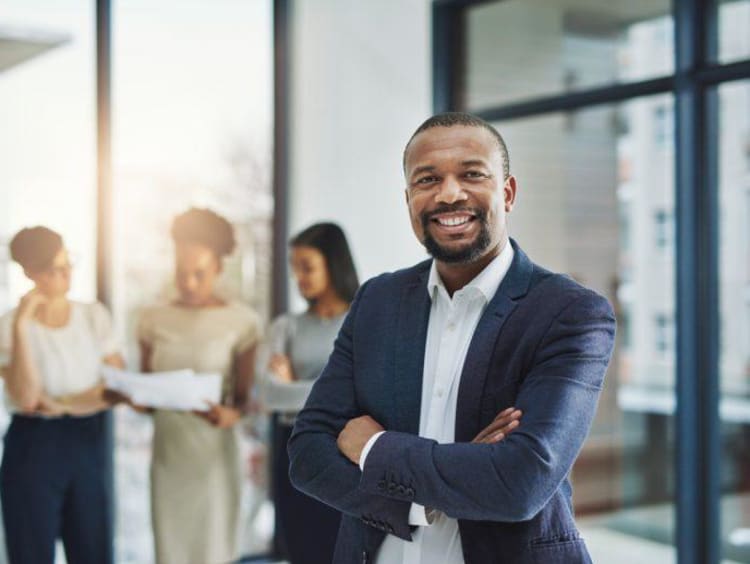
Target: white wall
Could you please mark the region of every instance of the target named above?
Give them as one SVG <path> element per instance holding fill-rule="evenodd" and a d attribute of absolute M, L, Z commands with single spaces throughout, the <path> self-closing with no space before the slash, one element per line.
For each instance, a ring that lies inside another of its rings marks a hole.
<path fill-rule="evenodd" d="M 360 276 L 364 280 L 382 272 L 407 266 L 425 258 L 426 254 L 411 232 L 405 203 L 401 156 L 404 145 L 417 126 L 431 114 L 430 0 L 296 0 L 292 12 L 292 90 L 290 129 L 290 234 L 294 233 L 316 221 L 329 220 L 338 222 L 348 235 Z"/>

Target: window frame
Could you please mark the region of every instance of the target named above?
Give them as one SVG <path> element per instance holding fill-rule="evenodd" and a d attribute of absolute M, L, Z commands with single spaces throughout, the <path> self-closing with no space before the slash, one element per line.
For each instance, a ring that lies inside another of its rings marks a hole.
<path fill-rule="evenodd" d="M 502 121 L 575 110 L 662 93 L 674 95 L 675 187 L 674 239 L 676 248 L 674 278 L 675 284 L 676 397 L 677 401 L 675 470 L 677 483 L 675 498 L 677 559 L 680 564 L 718 564 L 721 558 L 720 513 L 719 323 L 719 253 L 718 144 L 710 141 L 718 138 L 718 84 L 750 78 L 750 58 L 726 64 L 718 63 L 718 0 L 673 0 L 675 70 L 671 75 L 625 84 L 614 84 L 580 91 L 544 96 L 486 108 L 473 112 L 488 121 Z M 467 10 L 492 0 L 432 0 L 433 48 L 433 109 L 435 113 L 446 111 L 467 111 L 462 80 L 466 64 Z"/>

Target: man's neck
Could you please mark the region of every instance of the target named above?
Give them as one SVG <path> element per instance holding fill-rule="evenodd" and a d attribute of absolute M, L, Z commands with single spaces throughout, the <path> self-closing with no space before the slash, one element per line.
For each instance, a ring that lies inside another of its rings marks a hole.
<path fill-rule="evenodd" d="M 436 261 L 437 270 L 448 293 L 452 297 L 455 292 L 461 289 L 475 278 L 504 250 L 506 245 L 510 244 L 508 239 L 506 238 L 484 255 L 478 259 L 469 263 L 457 264 L 445 263 L 440 261 Z"/>

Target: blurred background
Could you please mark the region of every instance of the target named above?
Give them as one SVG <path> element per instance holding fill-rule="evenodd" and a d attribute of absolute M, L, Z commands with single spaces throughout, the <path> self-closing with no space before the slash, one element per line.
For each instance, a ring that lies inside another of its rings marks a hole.
<path fill-rule="evenodd" d="M 404 203 L 401 152 L 412 131 L 434 111 L 466 110 L 490 120 L 506 138 L 519 191 L 510 231 L 533 260 L 577 279 L 610 298 L 618 315 L 618 342 L 594 426 L 572 474 L 576 511 L 595 562 L 687 563 L 750 562 L 750 44 L 750 1 L 683 0 L 506 0 L 500 1 L 416 0 L 3 0 L 0 4 L 0 312 L 12 308 L 29 287 L 19 267 L 10 263 L 6 243 L 22 226 L 44 224 L 60 232 L 76 255 L 73 298 L 104 301 L 112 310 L 130 364 L 137 365 L 134 323 L 140 307 L 172 293 L 171 217 L 193 205 L 210 207 L 233 221 L 240 243 L 223 276 L 225 291 L 254 306 L 266 320 L 279 312 L 304 308 L 288 279 L 287 238 L 310 223 L 330 219 L 345 227 L 362 280 L 421 260 L 425 254 L 411 233 Z M 149 417 L 116 409 L 113 439 L 118 563 L 146 563 L 152 560 L 147 483 L 151 432 Z M 272 558 L 273 510 L 265 464 L 266 423 L 259 417 L 248 423 L 245 442 L 247 465 L 242 542 L 247 561 Z"/>

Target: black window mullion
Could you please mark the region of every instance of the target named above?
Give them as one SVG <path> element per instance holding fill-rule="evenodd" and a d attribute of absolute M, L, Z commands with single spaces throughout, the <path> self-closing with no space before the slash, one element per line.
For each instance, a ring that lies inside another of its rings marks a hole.
<path fill-rule="evenodd" d="M 273 189 L 274 207 L 272 231 L 272 315 L 275 316 L 288 311 L 288 277 L 286 252 L 288 235 L 289 191 L 289 122 L 291 82 L 291 64 L 292 50 L 290 26 L 292 5 L 293 0 L 272 0 L 274 55 L 273 70 L 274 92 L 273 167 Z"/>
<path fill-rule="evenodd" d="M 461 6 L 443 2 L 435 2 L 432 8 L 432 51 L 433 112 L 438 113 L 463 109 L 463 70 L 465 57 L 464 42 L 465 18 L 465 9 Z"/>
<path fill-rule="evenodd" d="M 547 113 L 571 111 L 603 104 L 611 104 L 642 96 L 646 96 L 673 91 L 674 86 L 673 77 L 668 76 L 634 83 L 618 84 L 547 97 L 538 98 L 486 109 L 482 109 L 472 112 L 488 121 L 502 121 L 540 115 Z"/>
<path fill-rule="evenodd" d="M 92 6 L 95 11 L 96 33 L 96 129 L 97 133 L 96 240 L 96 285 L 97 299 L 112 308 L 112 275 L 113 271 L 112 252 L 112 224 L 113 210 L 111 135 L 112 31 L 112 7 L 111 0 L 96 0 Z M 108 523 L 103 524 L 112 530 L 115 526 L 115 489 L 114 466 L 115 433 L 113 412 L 109 409 L 104 416 L 104 421 L 106 440 L 106 456 L 101 470 L 109 493 Z"/>
<path fill-rule="evenodd" d="M 678 563 L 683 564 L 717 564 L 719 560 L 719 485 L 718 476 L 719 454 L 718 319 L 718 230 L 716 152 L 716 96 L 698 78 L 699 71 L 707 66 L 715 51 L 714 32 L 707 24 L 715 20 L 710 7 L 700 0 L 681 0 L 675 3 L 676 61 L 675 92 L 676 128 L 676 218 L 677 239 L 676 260 L 677 377 L 676 458 L 677 487 L 676 498 Z"/>

